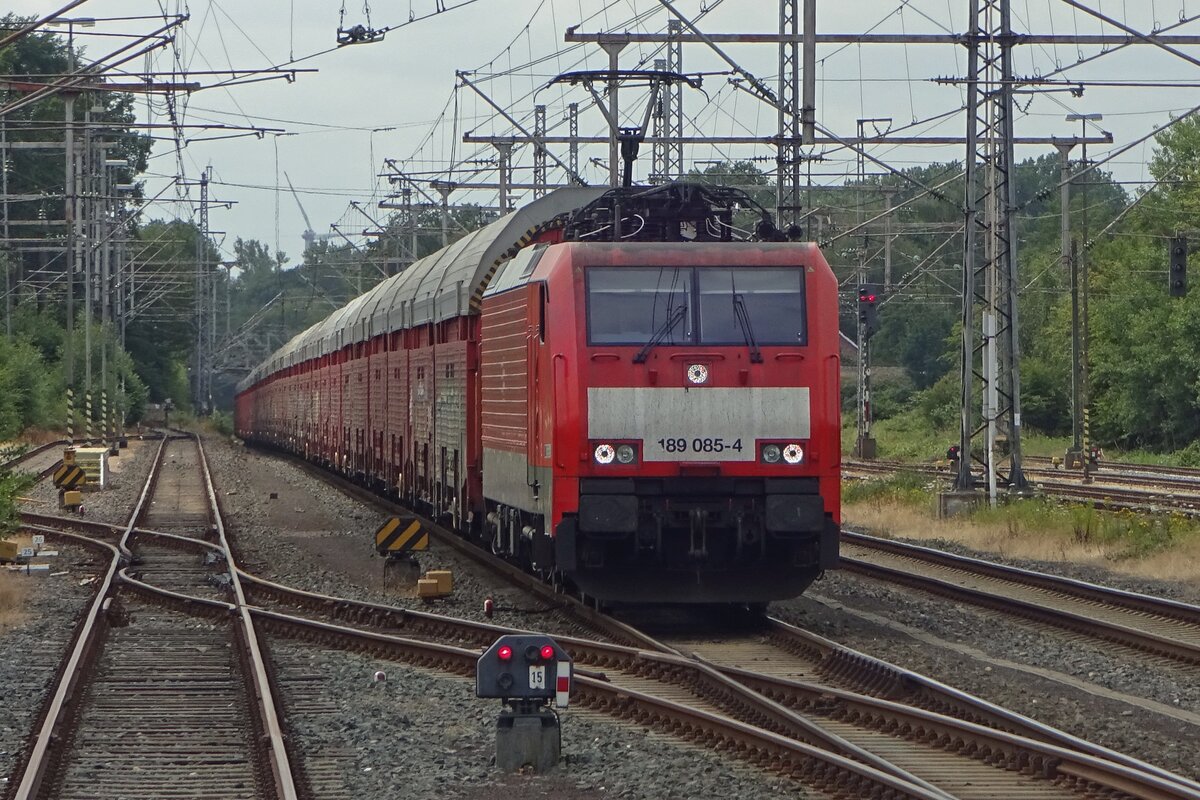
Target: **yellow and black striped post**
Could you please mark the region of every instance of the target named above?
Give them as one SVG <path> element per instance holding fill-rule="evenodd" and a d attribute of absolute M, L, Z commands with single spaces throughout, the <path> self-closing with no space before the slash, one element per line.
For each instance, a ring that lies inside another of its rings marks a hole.
<path fill-rule="evenodd" d="M 1090 443 L 1089 422 L 1089 410 L 1085 407 L 1082 411 L 1082 442 L 1084 453 L 1088 452 Z"/>
<path fill-rule="evenodd" d="M 375 533 L 376 550 L 382 555 L 390 557 L 402 556 L 414 551 L 428 549 L 429 533 L 424 529 L 419 520 L 410 517 L 406 518 L 393 517 L 386 522 Z"/>
<path fill-rule="evenodd" d="M 66 390 L 66 430 L 68 445 L 74 445 L 74 396 L 73 389 L 69 387 Z"/>
<path fill-rule="evenodd" d="M 92 394 L 90 388 L 85 391 L 85 427 L 86 441 L 91 442 L 93 438 Z"/>
<path fill-rule="evenodd" d="M 107 392 L 106 387 L 101 389 L 101 408 L 100 423 L 102 440 L 106 442 L 110 439 L 109 432 L 108 403 L 107 405 Z"/>

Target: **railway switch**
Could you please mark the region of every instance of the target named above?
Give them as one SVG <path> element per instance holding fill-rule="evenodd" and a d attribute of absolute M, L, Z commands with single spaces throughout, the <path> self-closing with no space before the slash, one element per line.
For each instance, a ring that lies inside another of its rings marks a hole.
<path fill-rule="evenodd" d="M 477 661 L 476 690 L 477 697 L 502 699 L 503 707 L 497 722 L 496 766 L 509 773 L 529 766 L 537 773 L 547 772 L 557 765 L 561 750 L 560 726 L 557 714 L 550 706 L 564 708 L 568 706 L 573 660 L 551 637 L 541 635 L 507 635 L 497 640 Z"/>

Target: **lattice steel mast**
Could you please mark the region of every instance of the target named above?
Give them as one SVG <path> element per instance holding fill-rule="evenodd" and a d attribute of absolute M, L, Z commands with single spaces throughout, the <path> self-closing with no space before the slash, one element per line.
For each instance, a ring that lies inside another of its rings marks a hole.
<path fill-rule="evenodd" d="M 976 487 L 972 465 L 981 462 L 992 502 L 1001 486 L 1022 490 L 1027 485 L 1021 467 L 1021 422 L 1017 290 L 1017 240 L 1015 234 L 1015 201 L 1012 50 L 1014 43 L 1009 0 L 970 0 L 970 27 L 968 32 L 967 139 L 963 284 L 961 376 L 962 384 L 959 471 L 956 484 L 961 491 Z M 974 416 L 976 384 L 978 388 L 982 411 L 978 425 Z"/>

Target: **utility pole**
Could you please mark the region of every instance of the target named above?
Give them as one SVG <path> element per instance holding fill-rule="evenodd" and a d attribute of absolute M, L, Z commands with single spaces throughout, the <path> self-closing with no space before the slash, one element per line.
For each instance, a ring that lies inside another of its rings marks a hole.
<path fill-rule="evenodd" d="M 609 57 L 609 76 L 607 81 L 609 129 L 609 185 L 613 188 L 620 186 L 621 174 L 620 142 L 619 69 L 618 55 L 625 46 L 623 42 L 605 41 L 600 44 Z"/>
<path fill-rule="evenodd" d="M 568 170 L 572 184 L 581 185 L 578 180 L 579 172 L 579 145 L 577 140 L 579 135 L 578 120 L 578 104 L 574 102 L 568 104 L 568 132 L 571 140 L 568 153 Z"/>
<path fill-rule="evenodd" d="M 540 144 L 534 144 L 534 167 L 533 171 L 534 197 L 539 198 L 546 194 L 547 174 L 547 160 L 545 146 Z M 538 103 L 534 108 L 534 138 L 544 137 L 546 133 L 546 106 Z"/>
<path fill-rule="evenodd" d="M 1069 277 L 1071 301 L 1071 344 L 1072 362 L 1071 391 L 1072 443 L 1065 455 L 1066 468 L 1074 468 L 1082 465 L 1081 418 L 1079 360 L 1079 304 L 1077 251 L 1071 235 L 1070 219 L 1071 181 L 1070 153 L 1074 146 L 1074 141 L 1066 140 L 1056 145 L 1060 158 L 1060 224 L 1060 248 L 1063 270 Z"/>
<path fill-rule="evenodd" d="M 653 114 L 655 135 L 665 140 L 654 143 L 652 155 L 651 183 L 664 183 L 680 179 L 683 173 L 683 147 L 681 142 L 665 141 L 673 137 L 681 138 L 683 134 L 683 102 L 682 85 L 672 84 L 664 88 Z M 681 35 L 683 31 L 682 22 L 677 19 L 670 19 L 667 24 L 666 59 L 655 59 L 654 66 L 655 71 L 683 74 Z"/>
<path fill-rule="evenodd" d="M 857 399 L 857 432 L 855 453 L 859 458 L 874 459 L 876 451 L 876 443 L 872 435 L 872 422 L 870 334 L 867 330 L 862 313 L 856 313 L 856 338 L 858 349 Z M 858 224 L 862 229 L 862 237 L 858 252 L 856 299 L 856 312 L 862 309 L 862 293 L 868 290 L 867 262 L 869 239 L 864 221 L 866 216 L 864 192 L 866 177 L 866 159 L 860 152 L 857 156 L 857 207 Z M 856 120 L 859 140 L 865 138 L 865 125 L 891 121 L 890 119 L 875 118 Z"/>
<path fill-rule="evenodd" d="M 1086 474 L 1088 462 L 1086 456 L 1091 446 L 1088 422 L 1089 380 L 1089 311 L 1090 277 L 1088 264 L 1086 259 L 1087 247 L 1075 248 L 1072 294 L 1073 321 L 1072 356 L 1073 382 L 1073 427 L 1079 430 L 1079 450 L 1085 456 L 1084 465 Z M 1085 171 L 1088 167 L 1086 127 L 1089 122 L 1100 122 L 1103 118 L 1103 113 L 1079 114 L 1072 113 L 1065 116 L 1067 122 L 1080 122 L 1081 160 L 1080 169 Z M 1089 237 L 1089 224 L 1087 188 L 1089 179 L 1086 175 L 1080 183 L 1082 241 L 1086 243 Z"/>
<path fill-rule="evenodd" d="M 889 294 L 893 289 L 892 268 L 893 224 L 894 218 L 893 199 L 897 188 L 888 186 L 881 188 L 885 198 L 886 208 L 884 242 L 884 276 L 883 291 L 885 295 Z"/>
<path fill-rule="evenodd" d="M 512 206 L 509 188 L 512 181 L 511 168 L 511 157 L 513 145 L 513 141 L 496 141 L 494 145 L 498 152 L 499 194 L 499 201 L 500 213 L 504 215 L 512 211 Z"/>
<path fill-rule="evenodd" d="M 968 37 L 967 140 L 961 370 L 962 389 L 959 468 L 955 487 L 960 491 L 973 491 L 976 482 L 971 468 L 977 460 L 982 461 L 990 503 L 997 504 L 999 486 L 1018 491 L 1027 488 L 1021 461 L 1021 421 L 1017 300 L 1017 239 L 1015 233 L 1015 207 L 1012 48 L 1014 44 L 1009 0 L 971 0 Z M 982 398 L 982 427 L 976 428 L 973 410 L 973 389 L 978 382 Z M 982 336 L 976 334 L 976 305 L 981 307 Z M 972 444 L 985 432 L 981 459 Z M 982 268 L 979 264 L 978 236 L 984 234 Z M 979 166 L 984 169 L 982 191 L 977 183 Z M 982 352 L 982 372 L 976 366 L 976 354 Z"/>
<path fill-rule="evenodd" d="M 211 400 L 209 337 L 208 332 L 210 311 L 209 307 L 208 265 L 209 205 L 209 183 L 211 175 L 211 166 L 202 171 L 199 181 L 200 193 L 196 250 L 195 304 L 196 343 L 194 390 L 194 401 L 197 413 L 202 415 L 209 413 Z"/>
<path fill-rule="evenodd" d="M 779 141 L 777 149 L 776 196 L 777 224 L 782 231 L 799 222 L 801 210 L 800 189 L 801 174 L 799 78 L 800 60 L 798 37 L 800 21 L 800 0 L 779 0 L 779 60 L 777 117 Z M 815 20 L 815 1 L 805 0 L 805 14 L 807 22 L 810 12 L 808 5 L 812 6 L 811 14 Z"/>

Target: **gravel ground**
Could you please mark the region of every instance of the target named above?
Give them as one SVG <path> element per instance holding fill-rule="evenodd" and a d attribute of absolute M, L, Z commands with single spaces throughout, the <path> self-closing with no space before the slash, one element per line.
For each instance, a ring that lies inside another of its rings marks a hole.
<path fill-rule="evenodd" d="M 551 775 L 502 775 L 494 769 L 495 723 L 501 704 L 475 698 L 472 682 L 361 656 L 275 640 L 270 648 L 285 683 L 302 681 L 307 675 L 322 674 L 320 704 L 314 704 L 307 691 L 299 698 L 290 694 L 288 703 L 310 712 L 289 711 L 289 721 L 305 760 L 316 757 L 331 771 L 333 762 L 340 766 L 340 786 L 324 787 L 330 796 L 377 798 L 403 796 L 483 800 L 501 796 L 585 800 L 610 797 L 672 800 L 738 797 L 745 800 L 805 796 L 797 785 L 659 734 L 615 722 L 591 711 L 567 709 L 561 713 L 563 763 Z M 374 671 L 385 671 L 386 682 L 373 682 Z"/>
<path fill-rule="evenodd" d="M 1194 729 L 1186 722 L 1026 672 L 1003 667 L 1003 659 L 1028 665 L 1188 711 L 1200 712 L 1200 687 L 1195 671 L 1172 665 L 1148 670 L 1144 659 L 1105 652 L 1105 647 L 966 607 L 927 597 L 833 572 L 804 598 L 771 606 L 775 614 L 855 648 L 938 679 L 1075 734 L 1192 777 L 1200 777 L 1200 753 L 1180 731 Z M 285 583 L 331 594 L 482 620 L 482 598 L 494 595 L 499 608 L 494 622 L 555 632 L 560 622 L 556 614 L 532 614 L 519 610 L 530 603 L 519 590 L 497 587 L 497 579 L 437 542 L 420 558 L 423 568 L 451 568 L 455 578 L 455 596 L 429 604 L 416 599 L 410 589 L 383 581 L 381 560 L 373 555 L 372 534 L 385 517 L 301 471 L 293 464 L 223 439 L 207 438 L 206 446 L 230 527 L 241 549 L 245 568 Z M 892 624 L 876 624 L 836 608 L 840 605 L 888 616 Z M 912 637 L 899 629 L 906 625 L 945 640 L 945 648 Z M 492 710 L 486 710 L 488 754 L 490 758 Z M 1075 577 L 1118 584 L 1082 570 Z M 1154 592 L 1145 581 L 1131 586 L 1127 577 L 1125 588 Z M 982 651 L 969 655 L 954 650 L 966 643 Z M 728 762 L 709 759 L 716 769 Z M 362 725 L 359 714 L 348 725 Z"/>
<path fill-rule="evenodd" d="M 1086 691 L 1086 685 L 1094 685 L 1137 698 L 1144 698 L 1187 713 L 1195 722 L 1200 711 L 1200 671 L 1164 661 L 1150 668 L 1145 657 L 1130 655 L 1085 638 L 1016 621 L 1002 615 L 905 590 L 845 573 L 832 572 L 812 587 L 805 597 L 771 605 L 772 614 L 859 650 L 939 680 L 1076 735 L 1196 779 L 1200 779 L 1200 750 L 1194 744 L 1200 728 L 1184 720 Z M 1060 681 L 1005 664 L 1069 676 Z M 877 616 L 872 621 L 844 611 L 841 607 Z"/>
<path fill-rule="evenodd" d="M 128 439 L 128 448 L 119 451 L 122 455 L 108 459 L 110 471 L 107 487 L 103 491 L 91 490 L 84 492 L 83 513 L 86 517 L 104 522 L 119 524 L 127 523 L 138 496 L 145 483 L 155 453 L 160 443 L 156 440 L 146 440 Z M 21 510 L 39 513 L 60 514 L 67 513 L 59 509 L 57 491 L 52 480 L 47 478 L 26 493 L 27 501 L 21 503 Z"/>
<path fill-rule="evenodd" d="M 454 591 L 450 597 L 428 602 L 415 597 L 415 584 L 384 577 L 383 560 L 374 551 L 374 532 L 387 518 L 386 514 L 366 506 L 308 474 L 292 462 L 217 437 L 205 437 L 205 447 L 230 533 L 240 551 L 242 566 L 252 573 L 293 586 L 342 597 L 412 608 L 483 621 L 483 599 L 493 596 L 496 606 L 493 623 L 558 633 L 580 633 L 576 624 L 556 611 L 545 611 L 521 589 L 515 588 L 434 538 L 418 558 L 422 570 L 447 569 L 453 573 Z"/>
<path fill-rule="evenodd" d="M 796 787 L 719 755 L 582 710 L 567 711 L 563 724 L 564 771 L 552 776 L 498 776 L 492 767 L 497 702 L 476 700 L 471 683 L 360 656 L 276 641 L 271 648 L 284 685 L 303 686 L 321 675 L 319 703 L 306 696 L 288 710 L 304 752 L 329 797 L 390 798 L 401 785 L 413 797 L 490 798 L 509 788 L 515 797 L 594 798 L 700 798 L 801 796 Z M 385 581 L 373 545 L 373 532 L 386 517 L 308 475 L 293 463 L 211 436 L 204 443 L 230 531 L 240 550 L 244 568 L 287 584 L 321 592 L 481 620 L 484 596 L 497 599 L 494 623 L 552 631 L 567 625 L 556 613 L 538 613 L 521 590 L 498 585 L 495 577 L 436 541 L 419 557 L 423 569 L 452 569 L 455 588 L 453 596 L 430 604 L 415 598 L 413 589 Z M 377 668 L 389 674 L 386 684 L 374 684 L 371 678 Z M 448 725 L 447 706 L 456 707 Z"/>
<path fill-rule="evenodd" d="M 53 576 L 27 576 L 5 572 L 0 581 L 17 581 L 24 612 L 11 628 L 0 626 L 0 684 L 3 688 L 3 701 L 0 705 L 0 788 L 10 784 L 17 757 L 34 725 L 35 719 L 72 635 L 77 620 L 92 598 L 91 579 L 96 579 L 103 568 L 101 558 L 79 547 L 54 545 L 61 555 L 43 560 L 52 565 Z"/>

